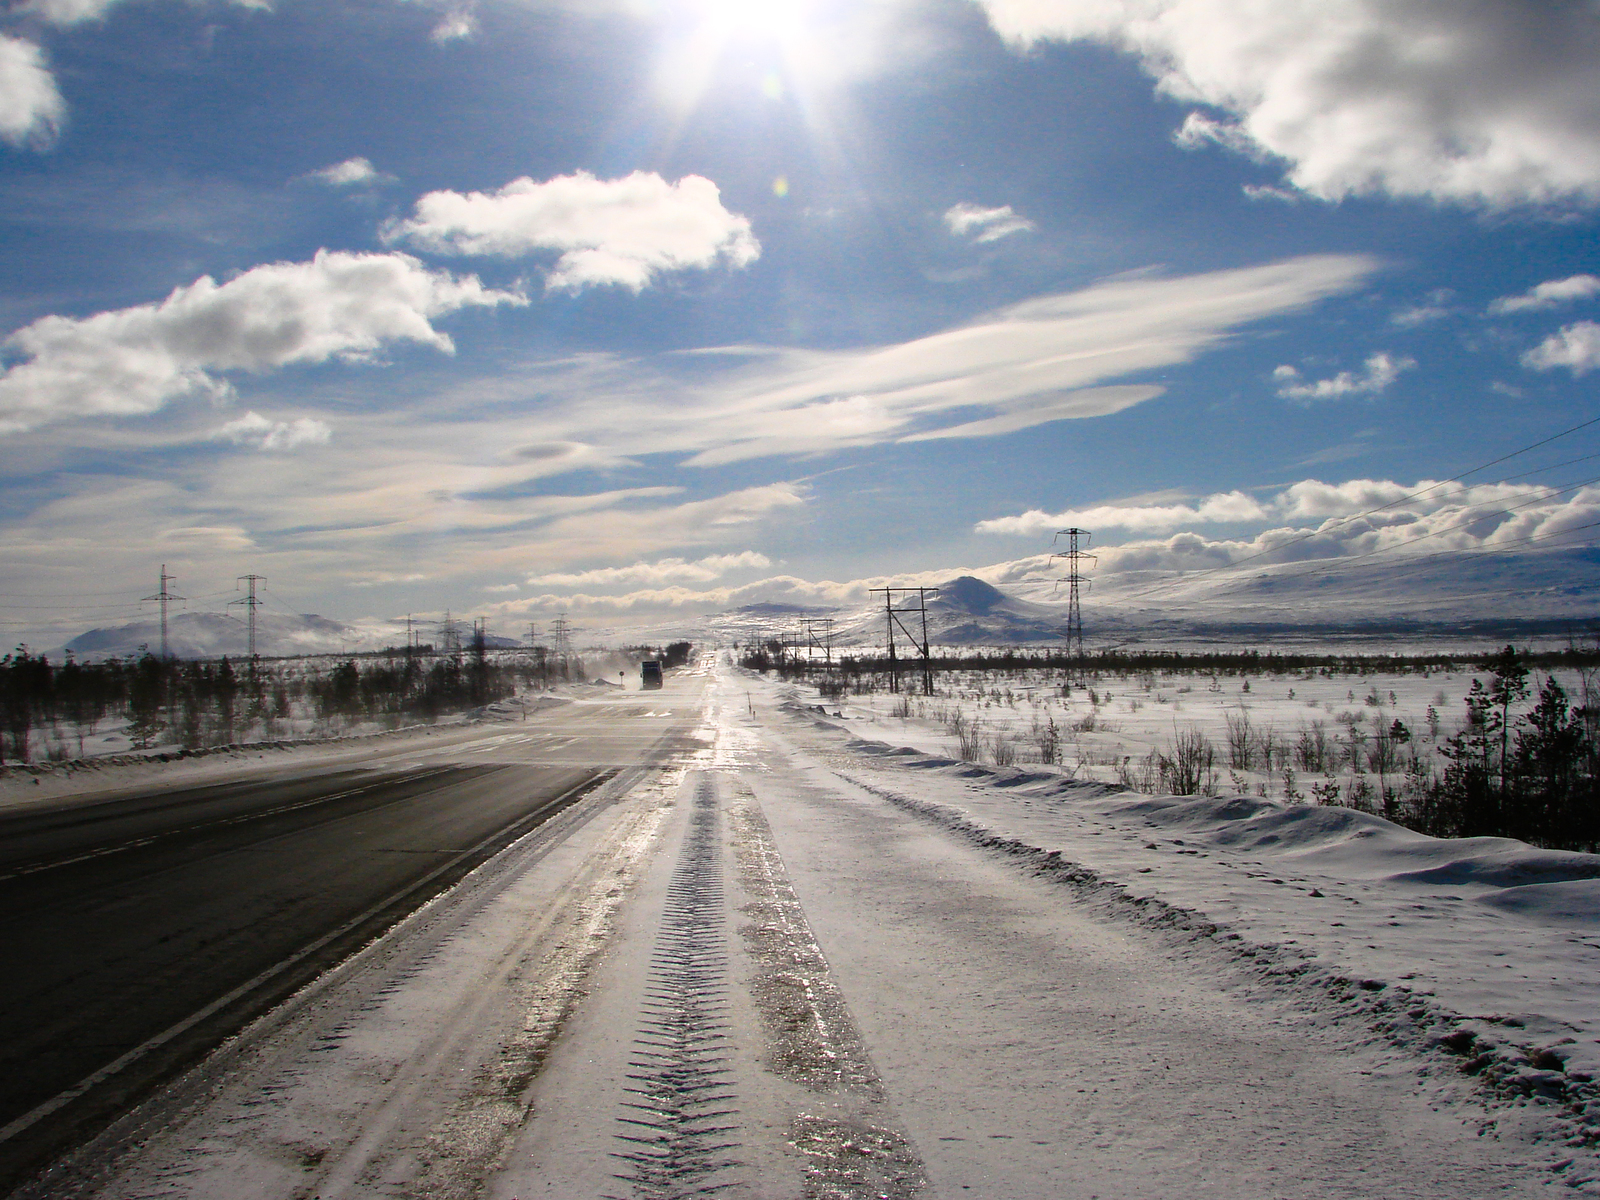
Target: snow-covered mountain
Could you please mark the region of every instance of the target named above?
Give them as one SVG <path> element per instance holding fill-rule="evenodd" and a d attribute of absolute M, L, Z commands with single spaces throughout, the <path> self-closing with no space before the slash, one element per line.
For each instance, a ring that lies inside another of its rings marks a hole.
<path fill-rule="evenodd" d="M 257 652 L 269 657 L 382 649 L 385 645 L 404 644 L 404 628 L 385 625 L 361 627 L 310 614 L 290 616 L 265 614 L 257 616 Z M 174 615 L 169 622 L 169 653 L 183 659 L 246 655 L 248 651 L 248 630 L 244 621 L 221 613 L 187 612 Z M 138 655 L 145 646 L 158 653 L 161 644 L 160 621 L 152 619 L 123 625 L 93 629 L 70 640 L 65 647 L 81 658 L 94 659 Z"/>
<path fill-rule="evenodd" d="M 1213 572 L 1125 574 L 1100 582 L 1083 604 L 1086 636 L 1095 629 L 1107 634 L 1220 633 L 1391 632 L 1405 634 L 1580 631 L 1600 624 L 1600 550 L 1588 547 L 1509 554 L 1434 555 L 1405 560 L 1306 562 Z"/>
<path fill-rule="evenodd" d="M 928 639 L 936 644 L 1026 643 L 1059 640 L 1064 634 L 1067 606 L 1019 599 L 974 576 L 965 575 L 940 583 L 937 593 L 926 600 Z M 836 639 L 847 644 L 876 644 L 885 640 L 886 612 L 880 604 L 836 617 Z M 900 621 L 917 636 L 921 636 L 921 614 L 901 614 Z M 905 609 L 904 601 L 895 607 Z"/>
<path fill-rule="evenodd" d="M 1511 638 L 1600 632 L 1600 548 L 1574 548 L 1511 554 L 1439 555 L 1400 560 L 1339 560 L 1187 572 L 1122 572 L 1096 580 L 1081 599 L 1085 638 L 1088 646 L 1182 640 L 1276 641 L 1308 638 Z M 1067 591 L 1048 577 L 1026 577 L 998 587 L 970 574 L 945 580 L 928 603 L 928 632 L 934 644 L 959 645 L 1050 643 L 1063 639 L 1067 620 Z M 886 619 L 880 603 L 829 610 L 803 609 L 790 605 L 750 606 L 716 616 L 709 624 L 722 635 L 742 640 L 791 635 L 803 617 L 832 616 L 836 645 L 883 645 Z"/>

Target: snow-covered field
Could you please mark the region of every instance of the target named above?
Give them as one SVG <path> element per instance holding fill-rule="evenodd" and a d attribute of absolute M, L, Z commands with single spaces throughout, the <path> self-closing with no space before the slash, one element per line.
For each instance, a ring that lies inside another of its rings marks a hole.
<path fill-rule="evenodd" d="M 771 1197 L 1316 1198 L 1600 1195 L 1600 856 L 1545 852 L 1500 839 L 1428 839 L 1361 812 L 1250 797 L 1149 797 L 1044 764 L 1000 767 L 953 760 L 942 724 L 890 715 L 886 697 L 821 706 L 814 691 L 742 673 L 722 659 L 707 678 L 670 684 L 705 688 L 700 750 L 610 798 L 541 858 L 523 848 L 464 885 L 462 906 L 436 904 L 199 1072 L 112 1170 L 71 1195 L 221 1196 L 676 1195 L 689 1185 Z M 1218 721 L 1243 691 L 1157 694 L 1160 680 L 1053 712 L 1111 711 L 1113 724 L 1156 710 Z M 1305 706 L 1366 707 L 1348 682 L 1251 681 L 1252 712 L 1277 721 Z M 1380 693 L 1390 720 L 1468 681 L 1434 678 Z M 656 1086 L 686 1069 L 717 1098 L 710 1116 Z M 1000 696 L 976 711 L 1028 722 L 1033 702 Z M 689 1000 L 674 964 L 697 963 Z M 671 1031 L 692 1024 L 687 1050 Z"/>
<path fill-rule="evenodd" d="M 1336 783 L 1342 800 L 1365 787 L 1363 808 L 1377 809 L 1379 740 L 1400 720 L 1410 740 L 1390 747 L 1382 786 L 1395 788 L 1407 763 L 1442 769 L 1438 746 L 1465 723 L 1464 699 L 1474 678 L 1488 682 L 1485 671 L 1457 670 L 1354 674 L 1303 672 L 1243 676 L 1149 672 L 1095 675 L 1066 687 L 1060 671 L 935 672 L 935 694 L 923 695 L 918 673 L 905 671 L 899 694 L 882 690 L 816 701 L 848 718 L 852 728 L 936 752 L 997 765 L 1046 761 L 1063 765 L 1076 779 L 1129 783 L 1148 791 L 1160 783 L 1149 760 L 1152 751 L 1169 753 L 1180 734 L 1199 733 L 1214 747 L 1214 789 L 1265 797 L 1308 799 L 1312 788 Z M 1555 676 L 1575 705 L 1583 701 L 1585 682 L 1577 671 L 1557 671 Z M 1531 677 L 1535 694 L 1546 676 Z"/>

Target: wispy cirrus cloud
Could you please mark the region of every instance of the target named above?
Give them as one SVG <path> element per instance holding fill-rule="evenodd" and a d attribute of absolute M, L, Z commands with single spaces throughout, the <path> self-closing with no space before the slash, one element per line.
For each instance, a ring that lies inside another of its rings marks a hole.
<path fill-rule="evenodd" d="M 1436 0 L 1324 0 L 1315 4 L 1241 4 L 1233 0 L 1107 0 L 1091 4 L 1057 0 L 979 0 L 1000 34 L 1024 46 L 1047 39 L 1100 41 L 1136 55 L 1165 95 L 1204 107 L 1191 112 L 1178 137 L 1184 145 L 1215 143 L 1235 152 L 1285 163 L 1288 183 L 1303 193 L 1327 199 L 1377 193 L 1488 207 L 1600 201 L 1600 111 L 1592 102 L 1600 87 L 1600 14 L 1591 4 L 1527 4 L 1517 0 L 1487 0 L 1467 6 Z"/>
<path fill-rule="evenodd" d="M 671 184 L 654 172 L 637 171 L 617 180 L 602 180 L 582 171 L 541 182 L 523 176 L 492 192 L 433 191 L 418 199 L 412 217 L 389 222 L 381 233 L 386 242 L 405 242 L 430 253 L 517 258 L 548 250 L 560 254 L 546 281 L 548 288 L 578 290 L 588 286 L 619 285 L 639 292 L 663 272 L 710 268 L 721 260 L 738 269 L 758 259 L 761 250 L 748 219 L 724 208 L 716 184 L 693 174 Z"/>
<path fill-rule="evenodd" d="M 973 241 L 980 244 L 993 242 L 1014 234 L 1031 231 L 1037 228 L 1032 221 L 1014 212 L 1011 206 L 984 207 L 968 203 L 958 203 L 943 213 L 943 220 L 948 230 L 955 236 L 970 236 Z"/>
<path fill-rule="evenodd" d="M 1355 290 L 1379 265 L 1366 256 L 1315 256 L 1248 268 L 1173 278 L 1146 277 L 1114 279 L 1074 292 L 1043 296 L 984 315 L 967 324 L 894 345 L 846 351 L 797 351 L 743 346 L 676 356 L 667 366 L 693 372 L 689 381 L 618 360 L 586 360 L 569 368 L 574 399 L 548 413 L 551 436 L 610 446 L 615 453 L 686 453 L 689 466 L 713 466 L 765 457 L 807 455 L 890 441 L 999 435 L 1055 420 L 1086 418 L 1113 413 L 1160 395 L 1159 385 L 1105 382 L 1190 360 L 1252 322 L 1302 310 L 1323 298 Z M 556 388 L 558 372 L 542 371 L 541 387 Z"/>

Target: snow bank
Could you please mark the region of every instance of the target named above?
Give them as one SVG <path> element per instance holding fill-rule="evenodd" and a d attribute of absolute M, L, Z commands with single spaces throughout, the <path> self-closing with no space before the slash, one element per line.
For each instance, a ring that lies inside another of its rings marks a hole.
<path fill-rule="evenodd" d="M 1537 1155 L 1567 1185 L 1600 1195 L 1600 1084 L 1600 941 L 1600 855 L 1542 850 L 1504 838 L 1439 839 L 1412 832 L 1370 813 L 1245 796 L 1146 796 L 1094 781 L 1075 780 L 1053 766 L 997 768 L 854 736 L 846 725 L 790 705 L 820 736 L 844 745 L 861 767 L 839 773 L 870 792 L 1059 883 L 1113 919 L 1129 920 L 1171 939 L 1177 953 L 1216 953 L 1255 980 L 1337 1020 L 1355 1019 L 1448 1090 L 1452 1078 L 1476 1090 L 1495 1114 L 1487 1125 Z"/>

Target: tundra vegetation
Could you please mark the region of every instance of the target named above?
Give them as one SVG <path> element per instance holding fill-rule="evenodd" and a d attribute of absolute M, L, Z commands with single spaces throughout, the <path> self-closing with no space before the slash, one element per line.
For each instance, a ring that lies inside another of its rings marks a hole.
<path fill-rule="evenodd" d="M 1291 804 L 1339 805 L 1373 813 L 1420 832 L 1442 837 L 1507 836 L 1552 849 L 1600 850 L 1600 646 L 1534 653 L 1510 647 L 1474 656 L 1438 653 L 1408 655 L 1110 652 L 1076 662 L 1059 653 L 995 650 L 940 654 L 932 660 L 932 693 L 924 692 L 920 663 L 902 663 L 897 693 L 881 656 L 845 657 L 830 668 L 771 642 L 743 647 L 744 666 L 815 685 L 823 698 L 883 721 L 919 722 L 944 730 L 952 756 L 1004 767 L 1032 761 L 1149 794 L 1247 794 Z"/>
<path fill-rule="evenodd" d="M 144 653 L 135 658 L 80 663 L 70 655 L 59 665 L 22 647 L 0 659 L 0 765 L 37 761 L 60 762 L 118 750 L 196 749 L 256 741 L 326 737 L 427 722 L 587 677 L 585 660 L 573 654 L 563 661 L 544 648 L 510 651 L 489 649 L 480 637 L 445 653 L 428 645 L 357 655 L 245 660 L 183 661 Z M 595 668 L 654 656 L 678 666 L 690 656 L 689 642 L 661 648 L 641 647 L 589 658 Z"/>

